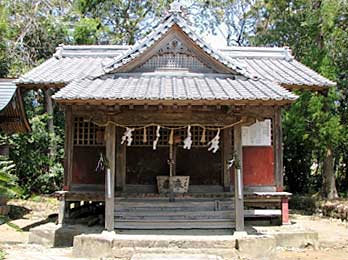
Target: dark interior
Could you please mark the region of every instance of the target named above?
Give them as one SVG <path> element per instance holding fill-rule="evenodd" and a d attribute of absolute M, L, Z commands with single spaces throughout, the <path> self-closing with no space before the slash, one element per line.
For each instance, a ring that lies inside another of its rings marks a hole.
<path fill-rule="evenodd" d="M 133 185 L 156 185 L 156 176 L 161 175 L 169 175 L 169 167 L 168 163 L 169 155 L 169 146 L 157 147 L 157 150 L 153 150 L 151 146 L 145 147 L 138 147 L 133 146 L 127 147 L 126 160 L 127 166 L 126 183 Z M 190 176 L 190 185 L 221 185 L 221 174 L 222 170 L 221 165 L 221 153 L 219 150 L 214 154 L 208 151 L 206 147 L 193 147 L 189 150 L 185 150 L 180 146 L 178 146 L 176 154 L 177 158 L 176 173 L 178 175 L 186 175 Z"/>

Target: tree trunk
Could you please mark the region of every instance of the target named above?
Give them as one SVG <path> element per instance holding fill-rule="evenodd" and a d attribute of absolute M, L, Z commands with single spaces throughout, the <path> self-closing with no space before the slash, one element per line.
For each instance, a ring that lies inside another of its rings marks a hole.
<path fill-rule="evenodd" d="M 333 152 L 331 147 L 327 147 L 326 154 L 324 159 L 323 168 L 323 182 L 322 193 L 323 197 L 329 199 L 333 199 L 338 198 L 338 195 L 335 182 L 334 161 Z"/>
<path fill-rule="evenodd" d="M 47 123 L 50 140 L 49 147 L 49 153 L 51 158 L 55 158 L 54 157 L 56 153 L 56 144 L 54 136 L 55 136 L 54 126 L 53 115 L 54 114 L 53 107 L 52 97 L 51 99 L 52 92 L 51 89 L 46 89 L 44 90 L 45 100 L 45 108 L 47 113 L 50 117 Z"/>

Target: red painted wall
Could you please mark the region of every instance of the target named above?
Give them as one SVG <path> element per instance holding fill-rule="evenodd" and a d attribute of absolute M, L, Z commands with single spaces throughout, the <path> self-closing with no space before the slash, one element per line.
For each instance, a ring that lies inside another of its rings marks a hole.
<path fill-rule="evenodd" d="M 98 173 L 95 171 L 99 157 L 101 152 L 105 155 L 105 147 L 79 147 L 75 146 L 73 152 L 73 165 L 72 184 L 104 184 L 104 179 L 105 173 Z"/>
<path fill-rule="evenodd" d="M 269 146 L 270 147 L 259 147 L 249 146 L 247 147 L 243 147 L 243 176 L 244 185 L 250 186 L 269 185 L 275 185 L 274 166 L 274 156 L 273 147 Z"/>

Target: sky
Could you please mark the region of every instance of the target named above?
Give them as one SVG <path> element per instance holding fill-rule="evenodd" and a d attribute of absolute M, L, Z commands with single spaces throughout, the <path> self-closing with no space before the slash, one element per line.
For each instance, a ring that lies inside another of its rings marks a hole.
<path fill-rule="evenodd" d="M 222 30 L 217 30 L 217 31 L 216 35 L 211 34 L 207 33 L 203 34 L 200 34 L 202 38 L 214 48 L 217 49 L 226 47 L 226 40 L 221 31 Z M 221 27 L 223 31 L 223 26 L 221 26 Z M 199 33 L 198 31 L 197 33 Z"/>

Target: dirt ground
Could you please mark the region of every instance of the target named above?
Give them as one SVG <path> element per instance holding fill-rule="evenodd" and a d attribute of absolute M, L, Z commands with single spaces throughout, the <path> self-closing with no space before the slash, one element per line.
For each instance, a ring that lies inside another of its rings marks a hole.
<path fill-rule="evenodd" d="M 14 260 L 26 260 L 30 259 L 41 260 L 49 259 L 50 260 L 65 260 L 72 259 L 71 254 L 71 248 L 48 248 L 38 245 L 27 244 L 28 234 L 29 228 L 50 221 L 54 221 L 56 216 L 52 215 L 56 213 L 58 209 L 57 203 L 54 199 L 38 197 L 33 200 L 13 200 L 8 203 L 13 207 L 11 217 L 16 219 L 4 224 L 0 225 L 0 250 L 5 251 L 5 259 Z M 311 248 L 299 249 L 287 249 L 277 248 L 276 256 L 271 259 L 280 260 L 348 260 L 348 223 L 335 219 L 324 218 L 317 216 L 307 216 L 299 214 L 291 214 L 291 220 L 298 223 L 319 233 L 320 248 L 317 251 Z"/>

